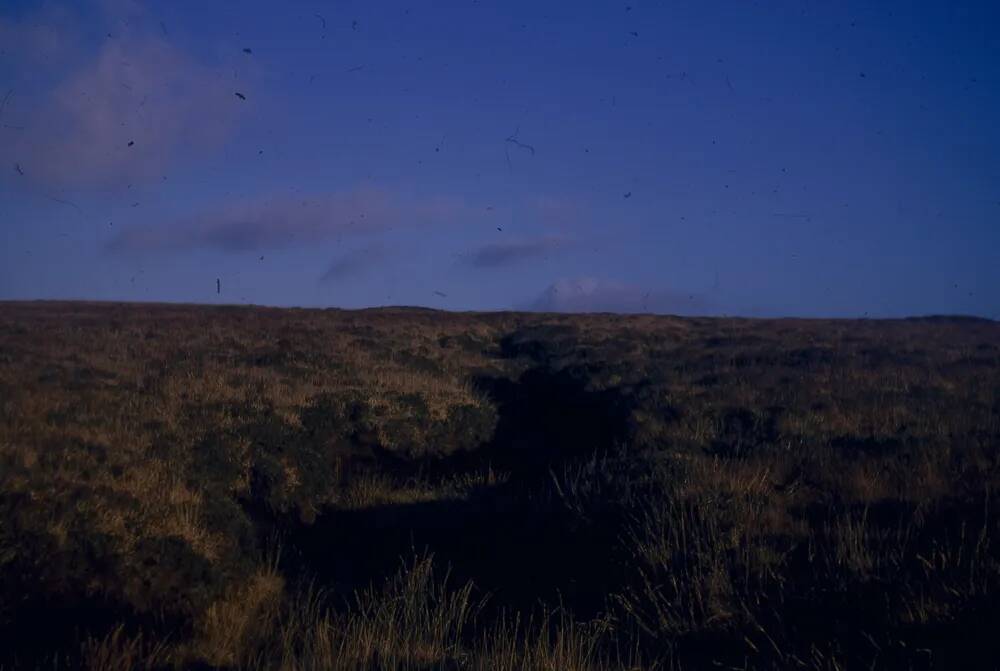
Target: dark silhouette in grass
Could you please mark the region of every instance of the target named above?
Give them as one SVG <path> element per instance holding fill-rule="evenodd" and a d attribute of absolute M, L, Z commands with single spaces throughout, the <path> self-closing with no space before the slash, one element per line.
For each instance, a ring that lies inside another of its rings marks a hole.
<path fill-rule="evenodd" d="M 499 418 L 493 438 L 478 448 L 431 460 L 409 460 L 379 453 L 380 468 L 402 477 L 419 473 L 432 477 L 487 468 L 511 474 L 506 483 L 481 488 L 463 501 L 440 501 L 370 507 L 360 510 L 336 510 L 321 515 L 314 525 L 293 530 L 289 544 L 300 550 L 299 561 L 346 596 L 360 586 L 383 579 L 398 569 L 400 558 L 426 551 L 450 566 L 457 581 L 471 580 L 493 596 L 492 605 L 531 609 L 542 599 L 550 603 L 566 598 L 581 616 L 594 615 L 606 605 L 605 597 L 623 575 L 612 551 L 622 522 L 610 513 L 606 519 L 591 519 L 585 524 L 560 501 L 551 479 L 566 468 L 612 449 L 626 434 L 628 406 L 615 391 L 587 392 L 585 379 L 568 371 L 555 371 L 544 365 L 531 368 L 513 380 L 502 377 L 479 377 L 475 383 L 497 406 Z"/>

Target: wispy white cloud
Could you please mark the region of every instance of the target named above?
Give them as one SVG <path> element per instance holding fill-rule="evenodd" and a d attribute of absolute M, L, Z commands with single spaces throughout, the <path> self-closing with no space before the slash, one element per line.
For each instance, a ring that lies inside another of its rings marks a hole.
<path fill-rule="evenodd" d="M 0 44 L 10 36 L 20 70 L 33 72 L 39 82 L 17 92 L 0 132 L 0 140 L 23 170 L 21 178 L 51 187 L 99 186 L 159 178 L 181 152 L 208 152 L 218 147 L 230 134 L 244 111 L 223 66 L 202 63 L 177 47 L 158 31 L 139 28 L 141 21 L 107 17 L 108 34 L 96 49 L 83 47 L 69 10 L 51 6 L 21 21 L 0 18 Z M 140 10 L 133 7 L 129 16 Z"/>

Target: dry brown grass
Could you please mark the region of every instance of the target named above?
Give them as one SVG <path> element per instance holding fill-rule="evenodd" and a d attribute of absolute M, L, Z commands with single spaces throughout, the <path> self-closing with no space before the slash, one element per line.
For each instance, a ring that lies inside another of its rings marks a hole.
<path fill-rule="evenodd" d="M 233 666 L 247 662 L 251 657 L 246 650 L 252 650 L 260 633 L 266 631 L 277 614 L 283 597 L 284 580 L 280 576 L 272 573 L 252 576 L 246 585 L 229 597 L 212 604 L 208 609 L 201 624 L 199 638 L 195 644 L 193 654 L 210 664 L 220 666 Z"/>
<path fill-rule="evenodd" d="M 0 630 L 17 644 L 0 655 L 6 667 L 81 666 L 97 669 L 209 666 L 254 669 L 364 669 L 891 668 L 971 667 L 990 651 L 1000 577 L 997 506 L 1000 483 L 1000 326 L 983 322 L 688 319 L 648 316 L 462 315 L 395 309 L 364 312 L 75 304 L 1 304 L 0 309 Z M 429 548 L 438 560 L 420 554 L 400 571 L 342 576 L 323 564 L 340 556 L 362 558 L 371 543 L 396 557 Z M 290 543 L 280 562 L 261 551 L 262 539 L 278 532 Z M 491 544 L 478 555 L 449 533 Z M 356 537 L 345 537 L 330 520 L 353 520 Z"/>
<path fill-rule="evenodd" d="M 126 633 L 125 625 L 118 625 L 101 639 L 88 638 L 82 645 L 82 666 L 89 671 L 153 671 L 171 659 L 165 641 L 147 642 L 141 633 L 130 636 Z"/>

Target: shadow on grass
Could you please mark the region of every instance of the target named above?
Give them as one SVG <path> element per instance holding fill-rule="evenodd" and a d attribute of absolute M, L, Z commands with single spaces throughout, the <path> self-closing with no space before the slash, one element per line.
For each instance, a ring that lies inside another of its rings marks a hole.
<path fill-rule="evenodd" d="M 536 366 L 514 380 L 497 377 L 475 380 L 499 410 L 499 420 L 493 439 L 477 450 L 461 452 L 433 461 L 409 461 L 383 454 L 387 467 L 401 477 L 418 473 L 435 477 L 487 468 L 510 475 L 505 483 L 477 489 L 464 499 L 375 506 L 358 510 L 333 510 L 322 513 L 313 525 L 297 527 L 288 539 L 303 567 L 337 592 L 348 596 L 356 588 L 381 580 L 398 569 L 401 556 L 431 552 L 461 581 L 470 580 L 491 594 L 496 605 L 530 609 L 540 601 L 572 603 L 577 615 L 597 615 L 620 574 L 613 555 L 620 527 L 611 520 L 583 522 L 563 506 L 552 485 L 552 473 L 613 446 L 625 436 L 628 413 L 624 401 L 614 392 L 588 392 L 583 381 L 570 374 Z"/>

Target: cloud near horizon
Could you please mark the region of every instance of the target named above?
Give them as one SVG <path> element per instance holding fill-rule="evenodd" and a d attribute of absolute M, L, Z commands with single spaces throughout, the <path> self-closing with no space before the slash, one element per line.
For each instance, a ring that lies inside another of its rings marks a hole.
<path fill-rule="evenodd" d="M 375 244 L 360 249 L 345 253 L 333 261 L 326 272 L 321 276 L 319 283 L 325 284 L 335 280 L 351 278 L 365 273 L 387 257 L 387 250 L 383 245 Z"/>
<path fill-rule="evenodd" d="M 638 286 L 615 281 L 591 277 L 558 279 L 534 300 L 520 307 L 528 311 L 577 313 L 581 312 L 642 313 L 693 315 L 709 314 L 713 306 L 703 295 L 695 293 L 684 293 L 659 289 L 644 289 Z"/>
<path fill-rule="evenodd" d="M 114 252 L 172 252 L 211 249 L 232 252 L 270 250 L 323 240 L 338 236 L 378 232 L 400 221 L 401 209 L 383 189 L 360 188 L 350 191 L 317 195 L 286 195 L 238 200 L 179 219 L 124 230 L 108 244 L 108 250 Z"/>
<path fill-rule="evenodd" d="M 520 263 L 526 260 L 566 250 L 572 246 L 569 238 L 564 236 L 546 236 L 538 238 L 486 244 L 472 250 L 468 256 L 469 264 L 477 268 L 487 268 L 504 267 Z"/>

